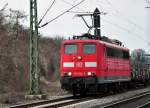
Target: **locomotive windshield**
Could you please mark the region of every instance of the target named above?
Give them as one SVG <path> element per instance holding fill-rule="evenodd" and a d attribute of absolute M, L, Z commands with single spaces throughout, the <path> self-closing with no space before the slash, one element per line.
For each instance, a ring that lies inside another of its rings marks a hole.
<path fill-rule="evenodd" d="M 66 44 L 65 47 L 65 54 L 73 54 L 77 53 L 77 45 L 73 44 Z"/>
<path fill-rule="evenodd" d="M 84 44 L 83 47 L 83 53 L 86 54 L 94 54 L 96 51 L 96 45 L 94 44 Z"/>

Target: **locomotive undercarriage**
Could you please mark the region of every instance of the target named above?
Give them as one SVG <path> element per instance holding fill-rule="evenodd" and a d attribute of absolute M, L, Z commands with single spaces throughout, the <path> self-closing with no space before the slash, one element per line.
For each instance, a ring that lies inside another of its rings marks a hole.
<path fill-rule="evenodd" d="M 62 77 L 61 80 L 61 85 L 62 89 L 64 89 L 68 91 L 71 91 L 75 97 L 77 94 L 83 95 L 86 95 L 86 93 L 97 89 L 94 89 L 97 87 L 95 86 L 97 82 L 97 78 L 94 76 L 92 77 L 81 78 L 79 77 L 74 78 L 68 77 Z"/>
<path fill-rule="evenodd" d="M 118 82 L 108 83 L 104 83 L 102 84 L 98 83 L 97 79 L 94 75 L 94 77 L 78 78 L 65 77 L 61 78 L 61 83 L 62 89 L 64 89 L 68 91 L 71 91 L 72 92 L 74 96 L 81 95 L 85 95 L 90 93 L 91 94 L 103 93 L 107 93 L 110 92 L 108 93 L 114 92 L 112 93 L 116 92 L 117 93 L 126 89 L 127 89 L 127 86 L 129 82 Z"/>

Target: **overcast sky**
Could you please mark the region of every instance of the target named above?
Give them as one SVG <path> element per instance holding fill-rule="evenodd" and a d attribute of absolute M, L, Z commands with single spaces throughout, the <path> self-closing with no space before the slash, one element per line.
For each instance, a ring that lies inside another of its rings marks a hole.
<path fill-rule="evenodd" d="M 124 43 L 125 46 L 132 50 L 140 48 L 144 49 L 150 53 L 150 44 L 148 45 L 149 41 L 150 42 L 149 38 L 150 30 L 150 8 L 146 8 L 144 7 L 150 6 L 146 1 L 148 0 L 87 0 L 84 2 L 76 8 L 75 8 L 71 11 L 89 12 L 93 12 L 97 6 L 101 12 L 102 11 L 107 13 L 107 14 L 101 16 L 102 20 L 101 21 L 101 31 L 103 36 L 106 36 L 120 40 Z M 88 31 L 87 27 L 86 27 L 81 18 L 75 17 L 75 13 L 67 13 L 51 23 L 45 27 L 40 29 L 40 33 L 46 36 L 50 36 L 51 37 L 55 35 L 59 35 L 68 37 L 69 36 L 76 35 L 80 35 Z M 66 3 L 67 2 L 71 4 L 76 4 L 82 0 L 56 0 L 55 4 L 54 5 L 45 18 L 42 23 L 43 24 L 48 21 L 54 18 L 71 7 L 72 6 Z M 0 3 L 0 10 L 7 2 L 8 4 L 7 9 L 12 8 L 12 9 L 24 11 L 29 15 L 29 0 L 1 0 Z M 51 4 L 54 0 L 37 0 L 38 4 L 38 15 L 39 19 L 41 18 L 46 10 Z M 27 26 L 29 26 L 29 19 L 26 23 Z M 88 17 L 87 20 L 90 25 L 90 21 Z"/>

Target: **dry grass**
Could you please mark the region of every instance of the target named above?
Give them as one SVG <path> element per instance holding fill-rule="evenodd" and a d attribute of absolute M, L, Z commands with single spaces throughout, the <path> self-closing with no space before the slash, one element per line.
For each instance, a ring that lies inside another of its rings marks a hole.
<path fill-rule="evenodd" d="M 19 28 L 14 26 L 16 26 L 14 21 L 13 23 L 6 21 L 2 13 L 0 13 L 0 102 L 5 103 L 14 103 L 23 98 L 23 95 L 27 93 L 29 89 L 29 37 L 29 29 L 24 28 L 22 25 L 19 25 Z M 45 93 L 53 92 L 53 94 L 57 93 L 60 91 L 61 93 L 61 90 L 58 82 L 56 81 L 59 81 L 59 47 L 62 38 L 58 38 L 51 39 L 53 38 L 40 38 L 39 45 L 39 65 L 41 78 L 41 82 L 40 86 L 42 91 Z"/>

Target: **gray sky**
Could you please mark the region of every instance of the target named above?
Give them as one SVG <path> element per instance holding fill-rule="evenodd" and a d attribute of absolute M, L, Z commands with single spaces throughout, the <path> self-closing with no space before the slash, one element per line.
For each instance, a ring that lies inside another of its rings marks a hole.
<path fill-rule="evenodd" d="M 111 38 L 119 39 L 123 42 L 125 46 L 132 50 L 135 49 L 140 48 L 144 49 L 150 53 L 150 45 L 148 46 L 149 41 L 148 34 L 150 34 L 150 26 L 149 28 L 150 22 L 149 20 L 150 16 L 150 9 L 144 7 L 149 6 L 150 6 L 146 1 L 147 0 L 87 0 L 84 2 L 76 8 L 75 7 L 72 11 L 93 12 L 97 6 L 99 10 L 107 13 L 107 15 L 102 15 L 102 21 L 101 19 L 102 28 L 101 26 L 102 35 L 108 36 Z M 40 29 L 40 31 L 43 35 L 47 36 L 51 36 L 57 35 L 66 36 L 66 37 L 74 35 L 80 35 L 84 33 L 88 30 L 87 28 L 81 19 L 82 18 L 75 17 L 75 13 L 66 13 L 66 14 L 51 23 L 45 27 Z M 71 4 L 75 4 L 82 0 L 56 0 L 56 2 L 43 21 L 43 24 L 48 21 L 52 19 L 67 9 L 71 7 L 71 5 L 67 4 L 63 1 L 69 2 Z M 8 5 L 7 9 L 11 8 L 14 9 L 24 11 L 29 15 L 29 0 L 1 0 L 0 3 L 0 7 L 4 7 L 4 4 L 8 3 Z M 53 0 L 37 0 L 38 2 L 38 16 L 40 19 L 46 10 L 51 4 Z M 29 26 L 29 19 L 26 23 L 27 26 Z M 87 19 L 89 22 L 90 23 L 89 19 Z"/>

